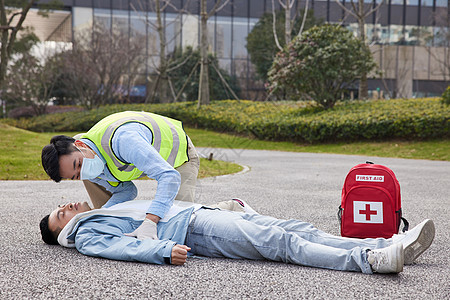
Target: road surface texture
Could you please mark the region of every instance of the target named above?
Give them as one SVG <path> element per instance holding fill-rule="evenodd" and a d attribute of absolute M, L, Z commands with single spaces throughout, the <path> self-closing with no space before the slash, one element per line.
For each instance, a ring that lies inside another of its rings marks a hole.
<path fill-rule="evenodd" d="M 173 299 L 360 299 L 450 299 L 450 220 L 450 162 L 338 155 L 226 149 L 203 149 L 198 150 L 205 156 L 214 153 L 214 158 L 231 161 L 247 166 L 246 171 L 236 174 L 200 180 L 197 189 L 198 203 L 209 204 L 237 197 L 244 199 L 259 212 L 281 218 L 295 218 L 310 222 L 320 229 L 339 236 L 339 227 L 336 214 L 340 201 L 341 189 L 346 175 L 350 168 L 367 160 L 390 167 L 395 173 L 401 185 L 403 213 L 413 227 L 426 218 L 434 219 L 436 227 L 436 236 L 433 244 L 413 265 L 405 267 L 403 272 L 397 275 L 369 275 L 312 268 L 273 262 L 223 259 L 189 259 L 185 266 L 156 265 L 116 261 L 85 256 L 72 249 L 46 245 L 41 241 L 38 225 L 41 218 L 63 202 L 88 201 L 88 196 L 80 181 L 64 181 L 58 184 L 51 181 L 0 181 L 0 203 L 2 211 L 0 217 L 0 299 Z M 136 182 L 139 192 L 138 199 L 152 199 L 156 186 L 155 181 L 141 180 Z"/>

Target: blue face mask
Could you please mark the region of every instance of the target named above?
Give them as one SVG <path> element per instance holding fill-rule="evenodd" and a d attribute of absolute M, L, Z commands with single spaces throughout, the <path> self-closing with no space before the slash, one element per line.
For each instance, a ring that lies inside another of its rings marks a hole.
<path fill-rule="evenodd" d="M 77 147 L 77 149 L 81 152 L 84 157 L 80 172 L 80 179 L 82 180 L 86 180 L 93 179 L 100 175 L 103 172 L 104 168 L 104 164 L 100 157 L 94 154 L 94 158 L 86 158 L 86 157 L 82 151 Z"/>

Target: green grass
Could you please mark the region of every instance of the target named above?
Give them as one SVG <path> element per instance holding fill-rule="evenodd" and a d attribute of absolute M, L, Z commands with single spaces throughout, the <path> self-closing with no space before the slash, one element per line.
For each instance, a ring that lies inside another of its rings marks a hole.
<path fill-rule="evenodd" d="M 45 180 L 49 179 L 42 167 L 40 158 L 42 147 L 48 143 L 52 136 L 59 134 L 65 134 L 73 137 L 74 132 L 46 133 L 37 133 L 20 129 L 6 125 L 0 123 L 0 135 L 2 138 L 0 145 L 0 180 Z M 205 159 L 201 159 L 201 165 L 199 173 L 200 178 L 223 175 L 238 172 L 242 170 L 242 166 L 233 163 L 218 161 L 209 161 Z"/>
<path fill-rule="evenodd" d="M 45 144 L 49 141 L 52 135 L 51 133 L 36 133 L 0 124 L 0 135 L 2 138 L 2 143 L 0 143 L 0 180 L 48 179 L 48 177 L 43 170 L 40 161 L 40 151 Z"/>
<path fill-rule="evenodd" d="M 258 140 L 232 135 L 197 129 L 187 128 L 186 131 L 197 147 L 239 148 L 244 149 L 271 150 L 298 152 L 327 153 L 370 156 L 416 159 L 422 159 L 450 161 L 450 140 L 410 141 L 384 141 L 362 142 L 318 144 L 300 144 L 288 142 L 278 142 Z"/>
<path fill-rule="evenodd" d="M 450 161 L 450 140 L 412 141 L 360 142 L 307 145 L 285 142 L 275 142 L 258 140 L 227 134 L 191 128 L 186 128 L 187 132 L 197 147 L 239 148 L 244 149 L 271 150 L 302 152 L 346 154 L 372 156 Z M 48 178 L 42 168 L 40 160 L 40 153 L 43 146 L 47 144 L 52 136 L 56 134 L 75 135 L 71 132 L 61 133 L 36 133 L 5 125 L 0 123 L 0 135 L 2 139 L 0 146 L 0 180 L 43 180 Z M 199 177 L 215 176 L 238 172 L 243 168 L 238 165 L 219 161 L 202 159 Z"/>

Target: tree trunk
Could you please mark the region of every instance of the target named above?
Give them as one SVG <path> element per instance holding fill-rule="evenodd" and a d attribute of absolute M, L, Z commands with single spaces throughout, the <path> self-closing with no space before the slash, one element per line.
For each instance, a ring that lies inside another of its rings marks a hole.
<path fill-rule="evenodd" d="M 0 70 L 0 86 L 2 85 L 6 76 L 6 70 L 8 62 L 7 52 L 8 36 L 8 31 L 7 29 L 3 29 L 1 33 L 1 45 Z M 6 14 L 4 2 L 3 0 L 1 4 L 0 20 L 1 24 L 0 25 L 3 27 L 7 25 Z"/>
<path fill-rule="evenodd" d="M 20 15 L 19 19 L 14 26 L 10 26 L 12 18 L 11 16 L 9 21 L 7 20 L 6 9 L 12 3 L 4 3 L 12 1 L 8 1 L 0 0 L 0 24 L 2 28 L 1 30 L 0 55 L 0 89 L 2 89 L 5 83 L 7 72 L 8 65 L 12 51 L 12 48 L 16 40 L 17 35 L 19 31 L 22 27 L 23 22 L 24 22 L 28 12 L 35 2 L 37 0 L 29 0 L 29 2 L 17 3 L 22 5 L 17 7 L 21 7 Z M 4 118 L 6 115 L 6 104 L 4 104 Z"/>
<path fill-rule="evenodd" d="M 359 8 L 358 17 L 358 22 L 359 32 L 358 32 L 360 40 L 366 45 L 365 25 L 364 1 L 365 0 L 358 0 L 358 10 Z M 368 97 L 368 89 L 367 74 L 365 70 L 361 75 L 361 76 L 359 84 L 359 99 L 367 99 Z"/>
<path fill-rule="evenodd" d="M 206 0 L 201 0 L 201 29 L 200 33 L 201 37 L 200 52 L 201 56 L 200 69 L 199 88 L 198 105 L 199 108 L 202 105 L 208 105 L 210 101 L 209 86 L 208 63 L 208 52 L 207 54 L 208 47 L 207 22 L 208 18 L 206 8 Z"/>
<path fill-rule="evenodd" d="M 285 6 L 286 4 L 285 13 L 285 45 L 287 45 L 290 43 L 291 39 L 291 4 L 291 0 L 286 0 Z"/>
<path fill-rule="evenodd" d="M 15 42 L 17 34 L 22 27 L 23 22 L 24 22 L 28 12 L 33 5 L 37 0 L 31 0 L 27 3 L 23 3 L 21 10 L 20 17 L 15 26 L 9 27 L 9 23 L 7 19 L 6 12 L 7 2 L 6 4 L 4 0 L 0 0 L 0 21 L 2 28 L 1 46 L 0 77 L 0 86 L 2 86 L 6 77 L 6 71 L 11 54 L 13 45 Z M 11 33 L 8 31 L 11 30 Z"/>
<path fill-rule="evenodd" d="M 157 25 L 157 29 L 159 37 L 160 48 L 160 52 L 159 59 L 160 57 L 159 70 L 159 83 L 154 88 L 159 90 L 159 99 L 161 103 L 166 103 L 171 102 L 168 96 L 168 85 L 167 68 L 166 49 L 165 51 L 166 45 L 166 41 L 164 27 L 162 23 L 161 16 L 161 11 L 160 0 L 156 0 L 155 3 L 156 3 Z"/>
<path fill-rule="evenodd" d="M 8 56 L 6 49 L 6 47 L 1 47 L 0 67 L 0 89 L 4 83 L 6 76 L 7 68 L 9 59 Z M 2 34 L 1 44 L 3 44 L 7 43 L 8 39 L 8 34 L 5 30 Z"/>

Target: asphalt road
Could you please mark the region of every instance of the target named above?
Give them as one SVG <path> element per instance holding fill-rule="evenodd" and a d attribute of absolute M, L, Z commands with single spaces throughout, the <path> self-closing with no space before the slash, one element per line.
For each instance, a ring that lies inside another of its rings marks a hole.
<path fill-rule="evenodd" d="M 336 214 L 340 201 L 340 193 L 345 176 L 352 166 L 370 160 L 390 167 L 396 174 L 401 186 L 404 215 L 413 226 L 426 218 L 434 219 L 436 227 L 436 237 L 431 247 L 411 266 L 406 266 L 400 275 L 367 275 L 356 273 L 333 271 L 271 262 L 222 259 L 190 259 L 185 266 L 163 266 L 115 261 L 84 256 L 73 249 L 45 245 L 40 239 L 38 224 L 41 218 L 59 204 L 71 201 L 86 201 L 88 197 L 81 182 L 64 181 L 58 184 L 50 181 L 0 181 L 0 260 L 0 299 L 123 299 L 127 298 L 146 299 L 215 299 L 299 299 L 306 298 L 328 299 L 332 298 L 349 299 L 450 299 L 449 245 L 450 231 L 450 162 L 320 154 L 243 150 L 199 149 L 205 156 L 214 151 L 214 156 L 248 166 L 248 170 L 239 174 L 199 180 L 197 194 L 199 203 L 209 204 L 239 196 L 261 213 L 283 218 L 296 218 L 310 222 L 326 232 L 339 235 L 339 228 Z M 156 185 L 154 181 L 138 181 L 139 199 L 151 199 L 154 194 Z"/>

